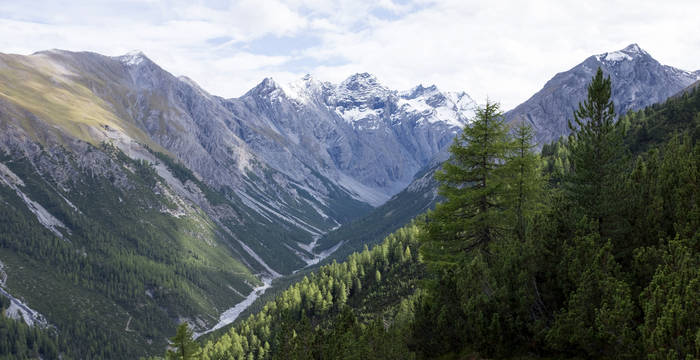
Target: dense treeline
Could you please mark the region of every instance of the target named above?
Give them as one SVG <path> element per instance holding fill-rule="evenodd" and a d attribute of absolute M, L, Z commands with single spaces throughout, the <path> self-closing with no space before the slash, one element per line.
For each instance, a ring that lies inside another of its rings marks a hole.
<path fill-rule="evenodd" d="M 500 149 L 513 149 L 500 129 L 499 114 L 478 117 L 474 125 L 465 130 L 472 143 L 453 146 L 453 158 L 440 176 L 446 201 L 428 216 L 427 233 L 422 249 L 430 268 L 428 294 L 417 308 L 412 347 L 423 358 L 473 353 L 490 357 L 508 357 L 526 354 L 561 357 L 682 359 L 700 358 L 700 232 L 700 148 L 696 141 L 700 97 L 695 92 L 616 121 L 614 107 L 610 99 L 610 80 L 599 71 L 590 85 L 588 99 L 574 112 L 570 138 L 543 148 L 544 161 L 540 162 L 550 181 L 542 181 L 531 175 L 525 176 L 533 187 L 524 192 L 517 190 L 523 178 L 510 167 L 512 160 Z M 524 195 L 530 206 L 520 207 L 511 194 Z M 655 129 L 651 139 L 645 129 Z"/>
<path fill-rule="evenodd" d="M 0 296 L 0 358 L 25 359 L 34 359 L 38 358 L 51 359 L 58 358 L 59 353 L 65 350 L 65 343 L 60 346 L 55 332 L 50 329 L 41 329 L 36 326 L 32 327 L 26 324 L 21 320 L 16 320 L 5 317 L 5 312 L 10 305 L 10 300 L 3 296 Z"/>
<path fill-rule="evenodd" d="M 409 355 L 405 341 L 412 313 L 413 300 L 416 296 L 417 282 L 422 276 L 423 268 L 416 257 L 420 229 L 412 224 L 397 231 L 372 249 L 352 254 L 345 262 L 326 265 L 291 287 L 269 303 L 258 313 L 241 322 L 215 341 L 207 343 L 203 348 L 201 359 L 261 359 L 358 358 L 366 359 L 383 358 L 405 358 Z"/>

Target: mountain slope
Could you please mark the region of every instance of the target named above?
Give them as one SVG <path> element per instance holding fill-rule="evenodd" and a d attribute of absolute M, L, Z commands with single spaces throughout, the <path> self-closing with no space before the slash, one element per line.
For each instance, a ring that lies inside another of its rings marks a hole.
<path fill-rule="evenodd" d="M 434 177 L 435 171 L 441 167 L 441 162 L 434 162 L 431 166 L 419 172 L 413 182 L 402 191 L 364 217 L 343 226 L 324 235 L 318 242 L 317 251 L 322 252 L 332 249 L 333 253 L 326 261 L 343 259 L 351 253 L 361 251 L 364 246 L 372 246 L 378 243 L 387 236 L 411 221 L 415 217 L 433 208 L 439 200 L 437 193 L 438 184 Z"/>
<path fill-rule="evenodd" d="M 612 97 L 617 114 L 621 114 L 663 101 L 689 85 L 698 79 L 698 74 L 680 70 L 670 66 L 660 64 L 636 44 L 632 44 L 621 50 L 592 56 L 570 70 L 558 74 L 548 81 L 542 89 L 526 101 L 505 114 L 507 122 L 525 121 L 532 125 L 536 134 L 536 142 L 541 146 L 569 133 L 567 122 L 579 102 L 585 99 L 587 83 L 600 66 L 606 76 L 610 76 L 613 84 Z"/>
<path fill-rule="evenodd" d="M 131 160 L 117 149 L 106 145 L 100 149 L 85 145 L 91 158 L 76 158 L 73 153 L 59 147 L 37 149 L 36 153 L 26 152 L 19 156 L 13 151 L 0 156 L 0 255 L 6 276 L 4 290 L 23 301 L 46 319 L 48 326 L 57 328 L 62 338 L 67 340 L 71 356 L 78 358 L 111 357 L 134 357 L 163 347 L 175 319 L 179 318 L 203 327 L 216 321 L 220 311 L 238 301 L 259 282 L 253 272 L 264 271 L 242 248 L 227 237 L 225 229 L 215 223 L 192 203 L 179 197 L 153 167 L 144 161 Z M 94 347 L 98 344 L 109 343 L 108 347 Z"/>
<path fill-rule="evenodd" d="M 311 355 L 315 358 L 373 358 L 406 359 L 409 351 L 395 352 L 405 347 L 407 339 L 401 336 L 412 315 L 412 305 L 417 293 L 418 282 L 424 277 L 424 268 L 417 256 L 420 228 L 414 225 L 408 225 L 393 233 L 372 249 L 354 253 L 343 262 L 325 265 L 289 288 L 274 299 L 266 303 L 259 313 L 251 316 L 232 327 L 225 333 L 207 342 L 203 348 L 203 359 L 250 357 L 266 359 L 308 359 Z M 366 336 L 357 336 L 370 329 L 373 334 Z"/>

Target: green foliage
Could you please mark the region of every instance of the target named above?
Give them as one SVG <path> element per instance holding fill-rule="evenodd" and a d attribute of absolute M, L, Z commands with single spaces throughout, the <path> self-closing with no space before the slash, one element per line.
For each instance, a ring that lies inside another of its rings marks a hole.
<path fill-rule="evenodd" d="M 21 320 L 15 320 L 4 317 L 6 311 L 10 304 L 9 300 L 3 296 L 0 296 L 0 303 L 1 307 L 0 316 L 0 358 L 7 359 L 33 359 L 37 358 L 54 359 L 58 358 L 60 354 L 66 352 L 65 344 L 60 343 L 56 333 L 50 329 L 42 329 L 36 326 L 30 327 Z"/>
<path fill-rule="evenodd" d="M 412 319 L 412 300 L 417 288 L 417 280 L 422 277 L 422 267 L 415 257 L 404 255 L 417 249 L 420 230 L 416 224 L 400 229 L 371 250 L 366 249 L 359 253 L 352 253 L 344 263 L 334 262 L 305 277 L 265 305 L 260 312 L 239 323 L 216 340 L 207 342 L 203 349 L 203 359 L 244 358 L 251 356 L 256 359 L 300 359 L 353 358 L 362 359 L 411 358 L 406 344 L 408 325 Z M 393 281 L 383 281 L 384 276 Z"/>
<path fill-rule="evenodd" d="M 164 185 L 150 164 L 131 160 L 111 145 L 105 144 L 98 150 L 110 156 L 107 161 L 127 177 L 121 179 L 113 172 L 96 176 L 71 164 L 70 154 L 59 152 L 44 155 L 36 161 L 55 162 L 69 171 L 76 172 L 68 184 L 59 185 L 43 175 L 26 159 L 1 158 L 3 162 L 24 181 L 21 191 L 44 207 L 66 225 L 69 230 L 62 230 L 66 239 L 61 239 L 40 224 L 15 191 L 0 184 L 0 255 L 8 273 L 7 288 L 13 295 L 24 297 L 30 306 L 46 316 L 51 324 L 56 326 L 61 341 L 67 343 L 66 356 L 78 358 L 134 358 L 147 353 L 161 353 L 166 339 L 174 329 L 171 319 L 180 316 L 202 315 L 216 317 L 219 309 L 228 306 L 241 296 L 236 292 L 247 292 L 257 280 L 239 260 L 237 255 L 219 234 L 223 233 L 200 212 L 193 211 L 177 219 L 168 213 L 175 206 L 163 192 Z M 221 284 L 229 284 L 235 291 Z"/>
<path fill-rule="evenodd" d="M 199 359 L 201 354 L 200 344 L 193 340 L 193 331 L 189 328 L 187 323 L 183 322 L 178 328 L 175 336 L 170 339 L 170 346 L 173 347 L 166 352 L 166 359 L 171 360 L 190 360 Z"/>
<path fill-rule="evenodd" d="M 614 104 L 611 99 L 611 77 L 603 78 L 603 71 L 599 68 L 588 88 L 588 97 L 573 114 L 574 123 L 568 122 L 572 133 L 569 138 L 569 153 L 571 168 L 565 182 L 566 193 L 574 205 L 585 215 L 597 222 L 598 232 L 603 240 L 608 238 L 622 226 L 617 220 L 622 206 L 620 189 L 617 185 L 621 182 L 620 176 L 624 149 L 623 147 L 621 126 L 616 125 L 615 118 Z"/>
<path fill-rule="evenodd" d="M 503 236 L 504 203 L 507 190 L 504 177 L 506 168 L 503 161 L 511 146 L 502 114 L 497 103 L 488 103 L 482 108 L 477 109 L 476 117 L 455 140 L 454 144 L 450 147 L 451 159 L 443 164 L 443 169 L 434 175 L 442 183 L 438 192 L 447 200 L 438 205 L 434 211 L 428 215 L 427 232 L 421 250 L 425 260 L 440 266 L 444 263 L 449 264 L 458 264 L 465 255 L 473 250 L 487 247 L 489 243 Z"/>
<path fill-rule="evenodd" d="M 539 158 L 533 151 L 534 147 L 533 140 L 534 136 L 532 128 L 523 122 L 515 127 L 512 137 L 511 147 L 505 158 L 505 175 L 508 179 L 506 185 L 508 190 L 505 195 L 507 207 L 509 208 L 508 214 L 511 218 L 508 222 L 514 227 L 513 232 L 520 241 L 525 241 L 528 230 L 528 225 L 531 221 L 531 218 L 541 206 L 540 202 L 543 188 L 543 178 L 541 172 L 541 162 Z"/>
<path fill-rule="evenodd" d="M 484 193 L 467 171 L 454 171 L 456 160 L 470 145 L 457 143 L 453 148 L 452 177 L 441 176 L 446 201 L 429 214 L 421 250 L 429 263 L 424 295 L 417 300 L 409 346 L 421 358 L 477 356 L 504 358 L 527 354 L 548 357 L 691 359 L 700 357 L 699 277 L 700 253 L 700 147 L 696 139 L 699 110 L 693 92 L 614 122 L 615 113 L 610 97 L 611 83 L 598 72 L 590 84 L 588 99 L 574 112 L 573 135 L 543 147 L 541 163 L 531 151 L 526 128 L 517 128 L 506 142 L 511 150 L 495 160 L 492 175 L 500 175 L 503 192 L 492 192 L 492 204 L 498 204 L 499 223 L 486 216 L 471 218 L 468 210 L 471 199 L 478 199 Z M 504 228 L 500 235 L 476 248 L 469 246 L 484 227 Z M 655 147 L 642 142 L 640 132 L 651 124 L 659 131 L 653 135 Z M 473 161 L 463 168 L 476 171 L 481 165 Z M 667 134 L 672 130 L 684 129 L 684 135 Z M 433 232 L 435 224 L 451 224 Z M 479 224 L 468 223 L 464 219 L 475 219 Z M 470 251 L 453 255 L 464 247 Z M 628 153 L 638 156 L 632 161 Z"/>
<path fill-rule="evenodd" d="M 645 351 L 650 359 L 677 359 L 700 358 L 700 317 L 697 312 L 700 307 L 700 257 L 698 251 L 700 238 L 696 235 L 694 240 L 680 239 L 675 239 L 668 242 L 662 249 L 662 261 L 659 265 L 649 285 L 643 292 L 641 296 L 641 304 L 644 314 L 644 321 L 640 328 Z"/>
<path fill-rule="evenodd" d="M 565 278 L 571 289 L 564 307 L 555 315 L 555 319 L 547 335 L 547 342 L 554 348 L 564 353 L 571 352 L 571 354 L 584 353 L 592 357 L 601 356 L 612 356 L 616 358 L 636 358 L 640 352 L 636 349 L 635 314 L 635 305 L 632 300 L 630 286 L 620 278 L 620 267 L 614 258 L 610 241 L 600 246 L 597 232 L 592 234 L 576 237 L 571 245 L 564 244 L 564 256 L 558 269 L 566 270 Z"/>

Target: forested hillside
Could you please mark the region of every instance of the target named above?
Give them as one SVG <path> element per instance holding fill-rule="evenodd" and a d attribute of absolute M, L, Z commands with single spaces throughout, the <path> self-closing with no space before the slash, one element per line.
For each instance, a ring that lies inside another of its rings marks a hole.
<path fill-rule="evenodd" d="M 523 124 L 509 132 L 496 103 L 487 103 L 451 147 L 452 158 L 437 175 L 445 201 L 411 226 L 399 231 L 373 250 L 354 254 L 344 263 L 329 265 L 290 289 L 222 337 L 203 346 L 203 358 L 386 358 L 612 358 L 691 359 L 700 357 L 700 198 L 700 147 L 697 142 L 700 122 L 700 92 L 694 90 L 618 120 L 610 98 L 611 82 L 599 70 L 589 86 L 587 98 L 572 115 L 570 137 L 543 147 L 541 156 L 534 153 L 531 130 Z"/>
<path fill-rule="evenodd" d="M 15 160 L 0 156 L 0 256 L 2 260 L 3 289 L 15 296 L 30 300 L 27 305 L 46 317 L 53 333 L 60 334 L 63 356 L 71 358 L 101 358 L 136 357 L 162 349 L 172 328 L 172 319 L 184 314 L 197 314 L 210 322 L 218 317 L 219 311 L 238 299 L 259 281 L 239 259 L 241 251 L 224 245 L 221 234 L 224 230 L 212 222 L 198 209 L 187 207 L 172 196 L 171 190 L 149 162 L 132 160 L 110 144 L 103 144 L 99 150 L 110 156 L 104 161 L 109 164 L 107 176 L 95 176 L 85 169 L 78 169 L 66 189 L 41 173 L 27 159 Z M 55 150 L 41 154 L 41 162 L 61 164 L 66 172 L 75 167 L 69 154 Z M 204 192 L 215 202 L 220 194 L 200 183 Z"/>
<path fill-rule="evenodd" d="M 202 359 L 261 359 L 266 358 L 281 359 L 332 358 L 404 358 L 409 355 L 404 340 L 412 312 L 413 300 L 416 296 L 418 280 L 423 278 L 423 267 L 417 257 L 418 237 L 421 229 L 415 225 L 410 225 L 387 237 L 384 242 L 372 249 L 352 254 L 345 262 L 326 265 L 291 287 L 265 306 L 261 311 L 238 324 L 217 340 L 208 342 L 202 349 Z"/>

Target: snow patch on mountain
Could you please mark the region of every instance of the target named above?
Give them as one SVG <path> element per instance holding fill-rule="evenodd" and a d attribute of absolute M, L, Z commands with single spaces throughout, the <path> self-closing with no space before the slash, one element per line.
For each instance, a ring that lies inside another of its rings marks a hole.
<path fill-rule="evenodd" d="M 146 57 L 142 52 L 138 50 L 134 50 L 124 55 L 117 57 L 122 63 L 128 66 L 136 66 L 144 62 L 146 58 Z"/>
<path fill-rule="evenodd" d="M 366 105 L 362 105 L 358 107 L 345 108 L 341 106 L 336 109 L 336 113 L 341 117 L 348 123 L 353 124 L 361 120 L 379 120 L 379 119 L 383 112 L 383 109 L 369 109 Z M 361 130 L 375 130 L 379 128 L 379 124 L 372 124 L 368 126 L 362 126 Z"/>
<path fill-rule="evenodd" d="M 638 57 L 649 56 L 647 52 L 642 49 L 636 44 L 631 44 L 621 50 L 595 55 L 596 59 L 601 62 L 605 61 L 610 62 L 631 61 Z"/>
<path fill-rule="evenodd" d="M 406 113 L 421 114 L 424 120 L 431 124 L 440 123 L 445 123 L 451 126 L 462 127 L 466 125 L 468 119 L 472 117 L 476 106 L 474 101 L 464 92 L 459 93 L 451 92 L 441 93 L 435 85 L 427 87 L 420 85 L 410 90 L 400 93 L 397 105 L 402 112 Z M 402 114 L 394 114 L 394 117 L 398 117 Z"/>

